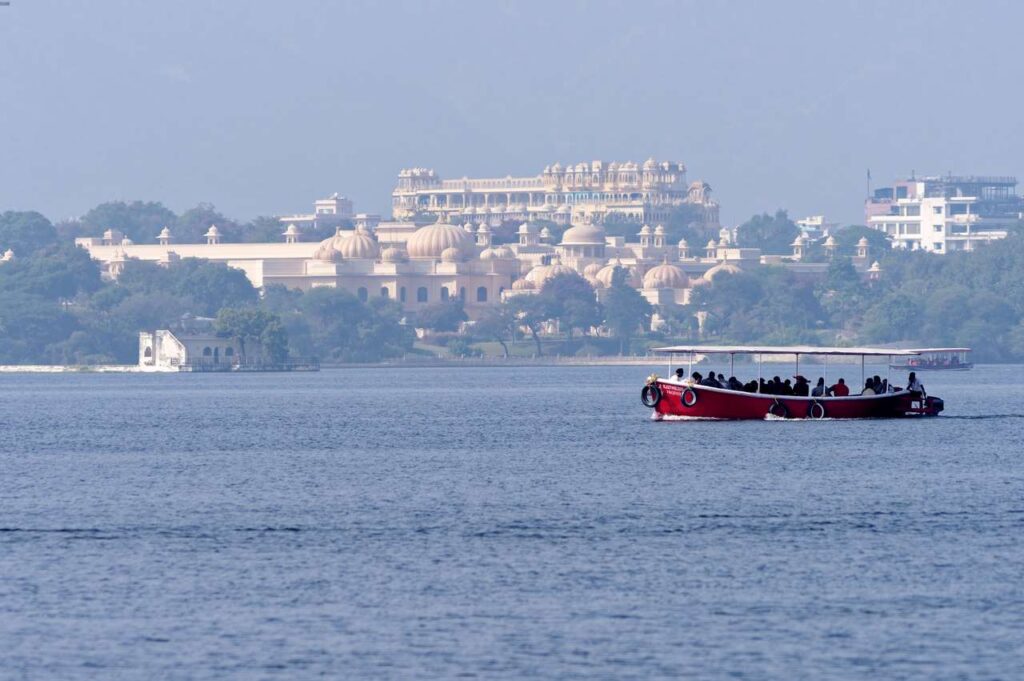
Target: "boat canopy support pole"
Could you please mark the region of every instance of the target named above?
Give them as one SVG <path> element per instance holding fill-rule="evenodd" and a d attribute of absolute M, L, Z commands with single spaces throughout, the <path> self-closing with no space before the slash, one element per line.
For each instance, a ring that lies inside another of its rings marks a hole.
<path fill-rule="evenodd" d="M 795 375 L 800 375 L 800 355 L 797 353 L 795 356 Z"/>
<path fill-rule="evenodd" d="M 865 363 L 865 356 L 861 354 L 861 381 L 860 386 L 864 386 L 866 382 Z"/>
<path fill-rule="evenodd" d="M 762 373 L 762 355 L 758 354 L 757 358 L 758 364 L 758 393 L 761 389 Z"/>
<path fill-rule="evenodd" d="M 730 353 L 730 376 L 733 377 L 735 376 L 734 364 L 734 360 L 735 356 L 734 353 Z"/>
<path fill-rule="evenodd" d="M 689 354 L 688 359 L 688 377 L 692 376 L 693 370 L 692 372 L 693 358 L 693 353 L 692 350 Z"/>

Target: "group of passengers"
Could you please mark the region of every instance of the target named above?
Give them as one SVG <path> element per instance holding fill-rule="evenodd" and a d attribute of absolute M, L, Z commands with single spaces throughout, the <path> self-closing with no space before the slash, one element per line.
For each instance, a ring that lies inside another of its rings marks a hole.
<path fill-rule="evenodd" d="M 705 377 L 695 370 L 687 380 L 683 368 L 678 368 L 672 380 L 687 385 L 696 385 L 743 392 L 783 396 L 809 397 L 845 397 L 850 395 L 850 390 L 842 377 L 834 385 L 826 386 L 824 377 L 819 378 L 813 388 L 806 377 L 798 374 L 791 379 L 781 380 L 778 375 L 769 380 L 761 378 L 744 383 L 733 376 L 726 379 L 724 374 L 711 372 Z M 876 375 L 866 380 L 864 388 L 860 394 L 865 396 L 887 394 L 901 389 L 889 384 L 888 380 Z M 924 388 L 913 372 L 909 376 L 907 390 L 924 394 Z"/>

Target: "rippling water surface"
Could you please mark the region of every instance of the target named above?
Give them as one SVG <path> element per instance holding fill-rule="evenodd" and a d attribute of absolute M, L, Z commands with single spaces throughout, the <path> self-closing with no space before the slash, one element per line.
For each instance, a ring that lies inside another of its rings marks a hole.
<path fill-rule="evenodd" d="M 947 415 L 931 420 L 800 422 L 652 422 L 638 399 L 646 367 L 342 370 L 301 375 L 0 375 L 0 678 L 304 678 L 317 675 L 354 678 L 466 677 L 927 678 L 1019 678 L 1024 651 L 1024 369 L 982 366 L 972 372 L 924 375 L 929 392 L 946 398 Z"/>

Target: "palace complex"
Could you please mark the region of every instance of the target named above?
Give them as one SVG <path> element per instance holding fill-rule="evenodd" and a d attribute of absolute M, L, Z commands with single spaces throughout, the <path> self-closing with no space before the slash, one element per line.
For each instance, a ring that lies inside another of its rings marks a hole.
<path fill-rule="evenodd" d="M 631 161 L 619 163 L 598 160 L 562 166 L 559 162 L 545 168 L 541 174 L 530 177 L 511 177 L 487 179 L 443 179 L 432 169 L 420 168 L 404 169 L 399 173 L 398 184 L 392 194 L 393 216 L 395 220 L 406 220 L 423 215 L 444 216 L 451 222 L 488 222 L 546 220 L 568 225 L 587 218 L 596 223 L 610 216 L 619 216 L 642 223 L 664 221 L 675 207 L 689 206 L 695 209 L 695 223 L 707 230 L 717 230 L 719 226 L 719 205 L 712 199 L 710 186 L 702 181 L 687 183 L 685 166 L 682 162 L 656 161 L 652 158 L 641 164 Z"/>
<path fill-rule="evenodd" d="M 510 297 L 536 294 L 548 279 L 562 273 L 577 272 L 593 285 L 599 300 L 603 298 L 617 266 L 627 269 L 629 282 L 651 303 L 659 306 L 686 305 L 694 288 L 706 285 L 720 274 L 771 264 L 782 265 L 802 275 L 820 278 L 828 267 L 828 261 L 806 262 L 807 242 L 802 235 L 795 240 L 791 256 L 765 256 L 757 249 L 735 247 L 731 231 L 724 229 L 704 246 L 693 247 L 684 240 L 669 244 L 663 226 L 640 226 L 634 242 L 608 235 L 602 227 L 584 216 L 570 225 L 557 240 L 550 229 L 531 222 L 521 223 L 514 243 L 494 244 L 488 222 L 453 224 L 442 214 L 435 223 L 419 227 L 414 223 L 357 219 L 354 229 L 342 229 L 326 240 L 306 242 L 295 225 L 288 225 L 278 243 L 224 243 L 216 226 L 209 227 L 204 244 L 175 243 L 172 232 L 165 227 L 157 237 L 158 244 L 135 244 L 115 230 L 109 230 L 100 238 L 81 238 L 75 241 L 101 263 L 106 277 L 117 278 L 131 258 L 167 265 L 181 258 L 202 258 L 243 270 L 256 288 L 274 284 L 306 290 L 321 286 L 347 289 L 364 301 L 376 296 L 396 300 L 408 311 L 453 298 L 461 299 L 471 320 L 487 307 Z M 878 263 L 869 266 L 867 241 L 862 238 L 853 264 L 867 277 L 878 277 Z M 823 243 L 826 256 L 836 256 L 836 241 L 831 237 Z"/>

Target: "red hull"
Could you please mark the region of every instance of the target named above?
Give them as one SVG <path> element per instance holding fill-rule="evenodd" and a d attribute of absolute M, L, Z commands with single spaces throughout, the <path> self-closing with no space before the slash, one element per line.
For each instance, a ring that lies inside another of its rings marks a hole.
<path fill-rule="evenodd" d="M 907 391 L 871 396 L 830 397 L 824 398 L 777 396 L 727 390 L 701 386 L 691 386 L 659 380 L 655 383 L 662 395 L 653 410 L 660 416 L 673 416 L 720 419 L 764 419 L 769 416 L 798 419 L 811 418 L 833 418 L 846 419 L 869 418 L 894 418 L 911 416 L 936 415 L 942 410 L 942 401 L 930 398 L 923 404 Z"/>

